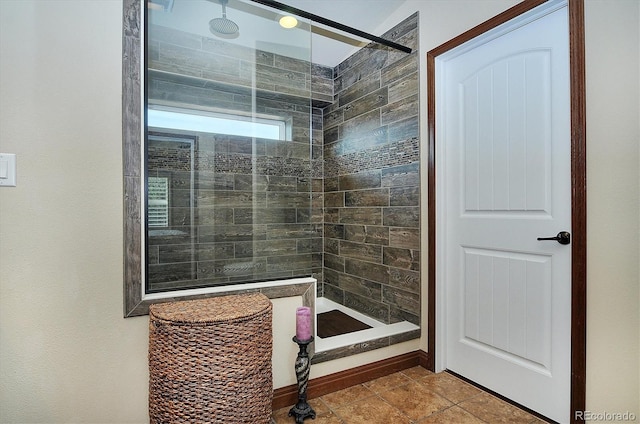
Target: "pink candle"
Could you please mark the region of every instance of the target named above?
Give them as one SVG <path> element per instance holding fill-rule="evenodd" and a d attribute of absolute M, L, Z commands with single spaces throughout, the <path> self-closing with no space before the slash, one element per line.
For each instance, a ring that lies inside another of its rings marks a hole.
<path fill-rule="evenodd" d="M 312 336 L 311 323 L 311 308 L 307 307 L 298 307 L 296 310 L 296 339 L 303 341 L 310 340 Z"/>

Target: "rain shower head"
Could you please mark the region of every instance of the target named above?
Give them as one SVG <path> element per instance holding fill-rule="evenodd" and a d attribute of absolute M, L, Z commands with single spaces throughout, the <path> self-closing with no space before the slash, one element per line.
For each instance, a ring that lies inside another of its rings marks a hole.
<path fill-rule="evenodd" d="M 219 35 L 228 36 L 236 34 L 238 32 L 239 28 L 237 24 L 231 20 L 227 19 L 226 14 L 226 5 L 228 2 L 228 0 L 220 0 L 222 7 L 222 17 L 210 20 L 209 24 L 209 28 L 211 32 L 215 35 Z"/>

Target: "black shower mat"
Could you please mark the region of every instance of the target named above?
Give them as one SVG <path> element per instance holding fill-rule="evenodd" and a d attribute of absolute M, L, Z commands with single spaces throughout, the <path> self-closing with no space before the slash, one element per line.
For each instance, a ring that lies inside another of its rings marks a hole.
<path fill-rule="evenodd" d="M 353 332 L 371 328 L 372 327 L 338 310 L 333 310 L 321 313 L 317 315 L 317 336 L 321 338 L 325 338 Z"/>

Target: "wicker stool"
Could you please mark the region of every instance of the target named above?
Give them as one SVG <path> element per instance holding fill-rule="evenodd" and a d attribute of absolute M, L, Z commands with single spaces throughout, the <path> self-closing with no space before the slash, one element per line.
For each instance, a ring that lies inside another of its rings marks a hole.
<path fill-rule="evenodd" d="M 273 390 L 272 381 L 272 303 L 263 293 L 217 297 L 199 300 L 175 302 L 151 305 L 149 313 L 149 411 L 151 423 L 268 423 L 271 419 Z"/>

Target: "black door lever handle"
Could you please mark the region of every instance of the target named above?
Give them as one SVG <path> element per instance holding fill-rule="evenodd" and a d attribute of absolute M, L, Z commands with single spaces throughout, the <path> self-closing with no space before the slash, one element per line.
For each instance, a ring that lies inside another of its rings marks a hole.
<path fill-rule="evenodd" d="M 556 241 L 561 244 L 564 245 L 570 244 L 570 233 L 565 231 L 561 231 L 554 237 L 541 238 L 537 238 L 537 240 L 542 241 Z"/>

